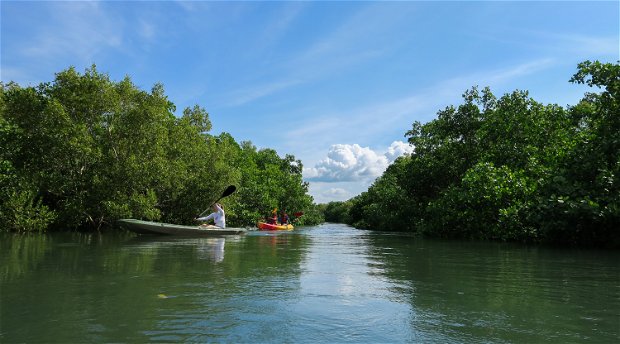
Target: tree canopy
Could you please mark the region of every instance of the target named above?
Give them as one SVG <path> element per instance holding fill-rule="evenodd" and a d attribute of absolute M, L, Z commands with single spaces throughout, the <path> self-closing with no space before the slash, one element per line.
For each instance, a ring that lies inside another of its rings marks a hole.
<path fill-rule="evenodd" d="M 290 154 L 282 158 L 272 149 L 257 150 L 250 142 L 237 143 L 227 132 L 216 136 L 209 133 L 212 127 L 207 111 L 198 105 L 184 109 L 181 116 L 174 116 L 175 106 L 165 94 L 163 85 L 157 83 L 149 92 L 139 89 L 128 76 L 119 82 L 113 81 L 93 65 L 82 74 L 71 68 L 57 73 L 54 80 L 34 87 L 22 87 L 14 83 L 1 84 L 0 93 L 0 230 L 27 231 L 44 231 L 48 229 L 70 229 L 99 230 L 122 218 L 135 218 L 180 223 L 191 223 L 192 218 L 217 198 L 228 185 L 236 185 L 239 192 L 221 201 L 226 205 L 229 224 L 238 226 L 253 225 L 260 216 L 275 207 L 312 213 L 313 201 L 301 176 L 302 163 Z M 301 223 L 318 223 L 322 218 L 309 216 L 301 219 Z"/>
<path fill-rule="evenodd" d="M 531 98 L 527 91 L 515 91 L 498 98 L 487 88 L 481 90 L 474 87 L 463 94 L 463 104 L 439 111 L 436 119 L 424 124 L 415 121 L 406 136 L 415 149 L 414 154 L 399 159 L 365 192 L 342 205 L 348 209 L 340 219 L 359 228 L 383 230 L 410 231 L 430 236 L 528 242 L 545 242 L 573 245 L 620 246 L 620 65 L 587 61 L 579 64 L 577 73 L 571 78 L 571 82 L 590 86 L 599 92 L 586 93 L 579 104 L 565 108 L 555 104 L 544 105 Z"/>

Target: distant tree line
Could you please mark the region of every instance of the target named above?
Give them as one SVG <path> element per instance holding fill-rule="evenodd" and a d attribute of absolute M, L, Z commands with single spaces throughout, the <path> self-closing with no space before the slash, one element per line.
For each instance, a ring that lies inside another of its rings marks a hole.
<path fill-rule="evenodd" d="M 385 171 L 366 192 L 345 202 L 333 202 L 324 206 L 325 220 L 347 223 L 359 228 L 392 231 L 407 231 L 435 237 L 582 245 L 620 247 L 620 65 L 587 61 L 579 64 L 577 72 L 569 81 L 592 87 L 596 92 L 585 94 L 579 104 L 565 108 L 554 104 L 544 105 L 530 98 L 527 91 L 515 91 L 496 99 L 489 89 L 472 88 L 463 94 L 463 104 L 439 111 L 436 119 L 424 124 L 415 121 L 406 136 L 415 149 L 412 155 L 400 158 Z"/>
<path fill-rule="evenodd" d="M 94 65 L 81 74 L 72 67 L 55 75 L 55 80 L 32 87 L 22 87 L 16 83 L 0 84 L 0 231 L 44 231 L 50 229 L 73 230 L 98 230 L 108 227 L 121 218 L 133 218 L 190 224 L 194 216 L 206 208 L 221 195 L 228 185 L 237 185 L 237 192 L 222 200 L 226 210 L 228 224 L 232 226 L 252 225 L 273 208 L 287 209 L 290 213 L 302 211 L 306 213 L 297 223 L 313 224 L 322 222 L 322 214 L 314 208 L 312 197 L 308 195 L 308 184 L 302 180 L 302 163 L 290 154 L 282 158 L 272 149 L 258 149 L 249 142 L 238 143 L 229 134 L 209 135 L 212 126 L 207 111 L 199 106 L 185 109 L 180 117 L 174 116 L 175 106 L 167 97 L 161 84 L 155 84 L 150 92 L 141 90 L 127 77 L 119 82 L 112 81 L 107 74 L 99 73 Z"/>

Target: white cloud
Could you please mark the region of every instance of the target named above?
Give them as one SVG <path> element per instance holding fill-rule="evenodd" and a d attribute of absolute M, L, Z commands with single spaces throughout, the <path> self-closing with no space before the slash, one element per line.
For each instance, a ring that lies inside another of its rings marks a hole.
<path fill-rule="evenodd" d="M 345 199 L 350 197 L 350 193 L 346 190 L 342 188 L 331 188 L 321 193 L 321 195 L 328 198 L 333 199 Z"/>
<path fill-rule="evenodd" d="M 357 144 L 350 145 L 346 144 L 334 144 L 330 149 L 326 158 L 317 163 L 314 168 L 309 168 L 307 172 L 308 179 L 327 181 L 347 181 L 365 179 L 376 177 L 387 167 L 388 161 L 386 157 L 375 152 L 367 147 L 362 147 Z"/>
<path fill-rule="evenodd" d="M 396 159 L 397 158 L 401 156 L 406 154 L 410 154 L 414 151 L 414 147 L 411 145 L 407 143 L 400 141 L 394 141 L 388 149 L 385 155 L 389 160 L 391 162 L 395 161 Z"/>
<path fill-rule="evenodd" d="M 326 158 L 320 161 L 313 167 L 304 170 L 304 174 L 307 180 L 329 182 L 356 181 L 366 181 L 373 180 L 378 177 L 387 169 L 388 165 L 401 155 L 410 153 L 414 150 L 411 146 L 404 142 L 396 141 L 391 144 L 386 153 L 379 153 L 367 147 L 362 147 L 357 144 L 336 144 L 331 146 Z"/>
<path fill-rule="evenodd" d="M 323 203 L 323 204 L 335 201 L 346 201 L 367 190 L 372 181 L 335 182 L 325 182 L 315 181 L 310 184 L 309 192 L 313 197 L 315 203 L 319 204 Z"/>

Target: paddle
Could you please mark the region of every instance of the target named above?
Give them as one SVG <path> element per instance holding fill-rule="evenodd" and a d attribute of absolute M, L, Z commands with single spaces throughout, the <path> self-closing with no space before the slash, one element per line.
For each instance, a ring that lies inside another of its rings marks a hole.
<path fill-rule="evenodd" d="M 211 206 L 202 212 L 196 217 L 200 217 L 207 211 L 216 203 L 223 198 L 226 197 L 230 195 L 236 191 L 236 187 L 233 185 L 229 185 L 219 198 L 212 203 Z"/>
<path fill-rule="evenodd" d="M 297 212 L 293 214 L 295 217 L 292 222 L 295 223 L 299 218 L 300 217 L 305 214 L 302 212 Z"/>

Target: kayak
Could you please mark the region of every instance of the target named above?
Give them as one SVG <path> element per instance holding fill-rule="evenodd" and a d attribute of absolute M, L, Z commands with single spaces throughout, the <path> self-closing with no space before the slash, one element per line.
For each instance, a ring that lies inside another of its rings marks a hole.
<path fill-rule="evenodd" d="M 224 229 L 200 226 L 192 226 L 180 225 L 131 219 L 122 219 L 117 221 L 128 230 L 138 234 L 176 235 L 177 236 L 210 236 L 233 235 L 242 234 L 246 232 L 246 229 L 240 228 L 224 228 Z"/>
<path fill-rule="evenodd" d="M 258 222 L 257 226 L 260 230 L 264 231 L 279 230 L 293 230 L 294 226 L 292 224 L 282 225 L 269 224 L 264 222 Z"/>

